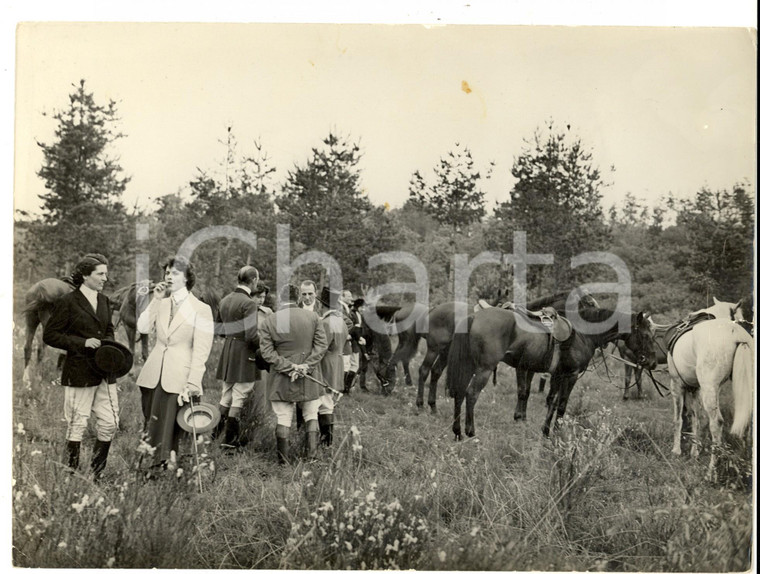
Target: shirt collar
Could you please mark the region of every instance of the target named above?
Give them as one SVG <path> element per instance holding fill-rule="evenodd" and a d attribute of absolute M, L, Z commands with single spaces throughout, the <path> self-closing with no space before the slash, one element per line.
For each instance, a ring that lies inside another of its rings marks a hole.
<path fill-rule="evenodd" d="M 243 290 L 250 296 L 252 292 L 250 287 L 246 286 L 247 285 L 238 284 L 236 288 L 239 289 Z"/>
<path fill-rule="evenodd" d="M 186 287 L 184 287 L 173 293 L 171 296 L 175 303 L 176 304 L 181 304 L 188 295 L 188 291 Z"/>
<path fill-rule="evenodd" d="M 80 290 L 85 296 L 88 300 L 97 300 L 97 296 L 98 292 L 86 286 L 85 284 L 81 284 L 80 286 Z"/>

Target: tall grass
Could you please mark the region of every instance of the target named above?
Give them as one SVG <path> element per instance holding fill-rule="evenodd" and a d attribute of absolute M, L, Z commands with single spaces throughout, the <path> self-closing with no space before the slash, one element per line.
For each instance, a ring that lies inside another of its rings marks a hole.
<path fill-rule="evenodd" d="M 548 440 L 541 436 L 545 396 L 535 393 L 528 403 L 528 423 L 518 424 L 511 419 L 516 397 L 513 371 L 501 367 L 497 387 L 487 386 L 476 407 L 478 437 L 456 443 L 451 432 L 452 402 L 440 396 L 438 415 L 415 409 L 415 390 L 399 383 L 391 397 L 357 391 L 341 400 L 336 410 L 335 444 L 322 450 L 316 463 L 276 464 L 272 415 L 259 411 L 248 426 L 250 440 L 244 453 L 226 457 L 215 444 L 199 443 L 202 460 L 213 461 L 216 473 L 202 473 L 203 492 L 198 491 L 193 456 L 181 456 L 176 470 L 157 480 L 147 480 L 140 470 L 139 433 L 142 423 L 134 372 L 120 381 L 121 424 L 103 481 L 95 484 L 86 471 L 92 437 L 85 438 L 81 472 L 69 475 L 62 462 L 64 430 L 60 388 L 49 385 L 55 373 L 51 352 L 35 370 L 32 388 L 22 386 L 19 335 L 14 355 L 13 560 L 20 567 L 503 570 L 731 571 L 749 569 L 753 528 L 751 489 L 746 488 L 754 447 L 728 440 L 722 482 L 706 483 L 706 461 L 670 456 L 670 401 L 657 396 L 622 403 L 619 382 L 589 371 L 576 386 L 564 421 Z M 219 385 L 207 375 L 205 401 L 215 403 L 219 397 Z M 300 449 L 300 434 L 294 431 L 293 451 Z M 220 349 L 215 346 L 209 365 L 214 365 Z M 723 414 L 731 418 L 729 394 Z"/>

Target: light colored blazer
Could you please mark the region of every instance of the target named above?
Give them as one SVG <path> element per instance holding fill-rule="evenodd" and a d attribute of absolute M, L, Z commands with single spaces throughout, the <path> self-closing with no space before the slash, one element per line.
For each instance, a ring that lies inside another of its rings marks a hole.
<path fill-rule="evenodd" d="M 165 392 L 180 393 L 187 384 L 202 394 L 202 379 L 213 342 L 214 328 L 212 313 L 210 306 L 198 300 L 191 292 L 187 296 L 177 310 L 170 326 L 169 321 L 171 302 L 169 297 L 159 300 L 153 300 L 140 316 L 137 322 L 137 330 L 141 333 L 146 334 L 156 330 L 156 342 L 137 379 L 138 387 L 155 388 L 160 380 Z"/>

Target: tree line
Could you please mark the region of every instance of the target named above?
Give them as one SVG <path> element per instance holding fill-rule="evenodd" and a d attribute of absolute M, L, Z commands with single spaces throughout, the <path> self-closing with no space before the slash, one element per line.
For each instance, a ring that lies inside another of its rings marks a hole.
<path fill-rule="evenodd" d="M 571 257 L 586 252 L 609 252 L 623 259 L 631 274 L 633 305 L 672 320 L 711 303 L 712 297 L 734 301 L 743 297 L 753 306 L 754 190 L 740 181 L 730 189 L 699 188 L 690 199 L 662 197 L 656 206 L 648 206 L 631 194 L 607 211 L 601 205 L 602 192 L 609 185 L 587 145 L 568 127 L 547 121 L 524 140 L 524 146 L 512 161 L 511 174 L 516 182 L 492 211 L 486 208 L 482 182 L 490 177 L 495 163 L 478 166 L 469 148 L 456 141 L 434 166 L 410 174 L 409 198 L 399 209 L 375 204 L 362 192 L 361 175 L 362 150 L 358 142 L 331 132 L 314 147 L 305 163 L 293 165 L 280 179 L 262 142 L 256 139 L 244 153 L 231 126 L 226 127 L 221 161 L 197 168 L 182 191 L 161 195 L 151 207 L 125 206 L 122 196 L 130 181 L 113 154 L 114 144 L 122 138 L 116 102 L 99 103 L 83 80 L 74 86 L 67 106 L 52 113 L 57 127 L 52 142 L 38 142 L 44 157 L 37 174 L 45 183 L 40 214 L 17 212 L 15 227 L 15 274 L 17 293 L 43 277 L 67 275 L 80 255 L 96 249 L 108 256 L 113 289 L 135 280 L 135 256 L 146 256 L 153 264 L 174 253 L 191 233 L 210 226 L 229 225 L 257 233 L 256 248 L 239 239 L 224 237 L 205 242 L 192 254 L 202 283 L 223 292 L 232 288 L 237 268 L 252 263 L 273 288 L 276 282 L 278 224 L 288 224 L 290 260 L 313 249 L 330 254 L 341 267 L 344 285 L 356 291 L 362 286 L 415 279 L 404 265 L 386 265 L 368 269 L 368 257 L 382 252 L 401 251 L 413 254 L 424 264 L 430 280 L 430 304 L 452 299 L 452 257 L 456 253 L 474 256 L 487 251 L 511 254 L 516 231 L 525 231 L 527 253 L 554 255 L 554 265 L 529 265 L 527 277 L 528 296 L 536 296 L 586 283 L 616 281 L 615 274 L 603 265 L 570 266 Z M 513 277 L 510 264 L 480 266 L 471 274 L 470 298 L 510 297 Z M 330 280 L 323 268 L 310 263 L 295 270 L 295 279 L 312 278 L 322 285 Z M 158 265 L 151 266 L 151 277 L 158 280 Z"/>

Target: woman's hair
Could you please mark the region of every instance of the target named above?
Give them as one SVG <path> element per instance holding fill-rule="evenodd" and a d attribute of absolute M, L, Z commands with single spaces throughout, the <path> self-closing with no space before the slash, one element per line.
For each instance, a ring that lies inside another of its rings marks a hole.
<path fill-rule="evenodd" d="M 252 295 L 256 296 L 261 294 L 268 295 L 270 290 L 268 286 L 264 283 L 260 281 L 259 281 L 255 289 L 252 290 Z"/>
<path fill-rule="evenodd" d="M 182 256 L 176 256 L 168 259 L 163 263 L 161 264 L 161 268 L 164 273 L 169 268 L 173 267 L 183 272 L 186 280 L 186 286 L 188 291 L 192 289 L 196 281 L 196 276 L 193 264 L 186 258 Z"/>
<path fill-rule="evenodd" d="M 71 276 L 73 282 L 76 287 L 78 287 L 84 283 L 84 277 L 88 276 L 95 270 L 98 265 L 108 265 L 108 261 L 106 257 L 98 253 L 88 253 L 78 262 Z"/>

